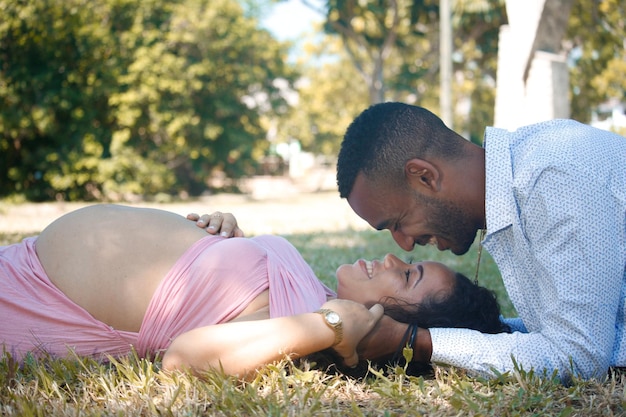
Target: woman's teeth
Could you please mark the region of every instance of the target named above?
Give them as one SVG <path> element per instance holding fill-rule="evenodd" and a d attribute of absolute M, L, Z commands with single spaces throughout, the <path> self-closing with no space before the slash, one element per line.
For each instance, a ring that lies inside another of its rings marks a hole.
<path fill-rule="evenodd" d="M 371 261 L 365 261 L 366 268 L 368 276 L 371 280 L 372 276 L 373 269 Z"/>

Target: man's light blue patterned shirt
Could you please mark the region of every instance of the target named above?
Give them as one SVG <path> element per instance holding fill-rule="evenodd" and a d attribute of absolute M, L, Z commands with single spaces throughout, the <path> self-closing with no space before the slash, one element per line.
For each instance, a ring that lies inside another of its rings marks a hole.
<path fill-rule="evenodd" d="M 584 378 L 605 377 L 609 366 L 626 366 L 626 335 L 624 331 L 626 284 L 626 138 L 568 120 L 554 120 L 518 129 L 515 133 L 489 127 L 486 132 L 486 212 L 488 233 L 483 243 L 499 267 L 507 292 L 519 315 L 519 320 L 510 321 L 515 332 L 511 334 L 487 335 L 464 329 L 431 329 L 434 362 L 443 362 L 489 375 L 492 368 L 502 372 L 514 369 L 511 354 L 523 369 L 551 373 L 557 369 L 562 380 L 569 380 L 571 373 Z"/>

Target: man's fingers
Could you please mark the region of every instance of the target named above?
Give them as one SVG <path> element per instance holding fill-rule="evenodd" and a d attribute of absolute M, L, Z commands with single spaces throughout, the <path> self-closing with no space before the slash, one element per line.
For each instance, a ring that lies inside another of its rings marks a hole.
<path fill-rule="evenodd" d="M 244 232 L 238 227 L 236 218 L 233 214 L 216 211 L 215 213 L 199 215 L 196 213 L 190 213 L 185 217 L 190 220 L 195 221 L 198 227 L 203 228 L 210 234 L 219 234 L 224 237 L 244 237 Z"/>
<path fill-rule="evenodd" d="M 233 234 L 233 230 L 236 226 L 236 223 L 224 219 L 221 223 L 219 228 L 215 231 L 219 230 L 221 236 L 226 237 L 231 237 L 235 234 Z"/>
<path fill-rule="evenodd" d="M 224 215 L 220 212 L 215 212 L 210 215 L 203 215 L 201 219 L 202 220 L 207 223 L 207 231 L 212 234 L 216 234 L 216 233 L 221 230 L 223 236 L 228 236 L 224 234 L 225 230 L 224 225 Z"/>
<path fill-rule="evenodd" d="M 201 218 L 200 217 L 197 213 L 188 213 L 186 217 L 188 220 L 197 221 Z"/>
<path fill-rule="evenodd" d="M 195 221 L 199 227 L 205 228 L 208 225 L 210 217 L 208 214 L 200 215 L 196 213 L 188 213 L 186 217 L 188 220 Z"/>

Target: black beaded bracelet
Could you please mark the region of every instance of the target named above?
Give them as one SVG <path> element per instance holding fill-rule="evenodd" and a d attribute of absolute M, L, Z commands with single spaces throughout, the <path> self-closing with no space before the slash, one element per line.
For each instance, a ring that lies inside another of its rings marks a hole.
<path fill-rule="evenodd" d="M 412 327 L 412 332 L 410 337 L 409 346 L 411 349 L 415 350 L 414 346 L 418 331 L 418 326 L 416 323 L 412 323 L 410 326 Z"/>
<path fill-rule="evenodd" d="M 417 335 L 418 327 L 417 323 L 412 323 L 408 325 L 408 326 L 401 340 L 401 342 L 397 350 L 392 359 L 392 363 L 398 363 L 401 357 L 403 357 L 402 353 L 408 341 L 408 345 L 412 350 Z"/>

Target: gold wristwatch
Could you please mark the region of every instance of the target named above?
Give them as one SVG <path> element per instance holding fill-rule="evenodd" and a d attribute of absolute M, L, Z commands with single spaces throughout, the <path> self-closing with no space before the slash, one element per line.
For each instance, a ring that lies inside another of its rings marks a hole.
<path fill-rule="evenodd" d="M 322 315 L 327 325 L 333 330 L 335 334 L 335 338 L 334 342 L 332 346 L 339 344 L 342 340 L 343 336 L 343 327 L 341 318 L 338 313 L 332 310 L 323 308 L 316 311 L 318 313 Z"/>

